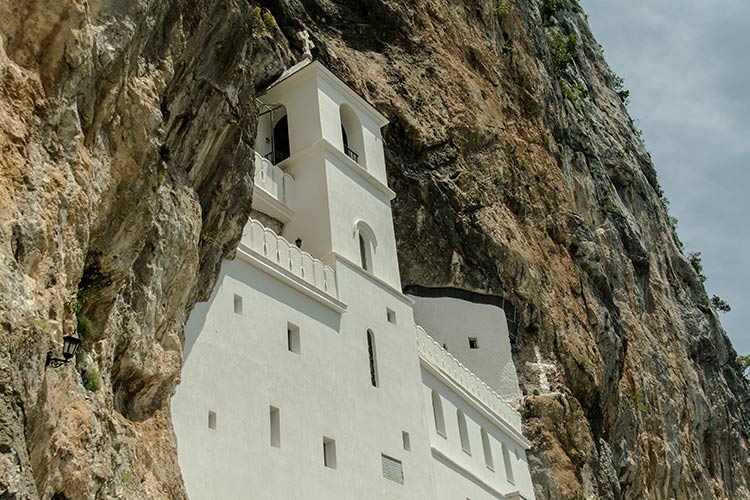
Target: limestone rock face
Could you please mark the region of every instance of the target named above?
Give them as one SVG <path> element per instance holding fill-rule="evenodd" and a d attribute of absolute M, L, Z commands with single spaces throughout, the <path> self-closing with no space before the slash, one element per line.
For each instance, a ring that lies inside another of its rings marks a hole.
<path fill-rule="evenodd" d="M 735 363 L 736 355 L 669 221 L 654 167 L 580 7 L 572 0 L 414 0 L 408 3 L 395 0 L 278 0 L 267 2 L 287 37 L 304 28 L 311 32 L 321 59 L 390 118 L 385 141 L 391 187 L 398 193 L 394 206 L 403 285 L 451 287 L 504 296 L 516 307 L 512 339 L 519 378 L 526 397 L 519 401 L 527 435 L 534 441 L 530 462 L 538 499 L 743 499 L 750 498 L 750 392 Z"/>
<path fill-rule="evenodd" d="M 0 3 L 0 330 L 0 497 L 14 499 L 185 498 L 169 413 L 169 400 L 180 375 L 183 324 L 194 303 L 210 295 L 221 260 L 233 253 L 250 210 L 256 113 L 255 89 L 280 73 L 290 61 L 290 52 L 278 28 L 244 0 L 205 1 L 13 0 Z M 101 381 L 99 392 L 87 391 L 73 365 L 44 369 L 48 350 L 60 358 L 62 334 L 75 331 L 75 308 L 92 320 L 94 332 L 82 342 L 86 352 L 76 364 Z"/>

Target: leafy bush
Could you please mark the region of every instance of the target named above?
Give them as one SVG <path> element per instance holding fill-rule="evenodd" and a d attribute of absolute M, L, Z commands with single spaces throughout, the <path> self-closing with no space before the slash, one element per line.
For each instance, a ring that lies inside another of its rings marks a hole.
<path fill-rule="evenodd" d="M 496 16 L 501 17 L 505 16 L 509 13 L 510 9 L 507 3 L 500 3 L 497 7 L 493 8 L 493 12 Z"/>
<path fill-rule="evenodd" d="M 701 252 L 692 252 L 688 253 L 687 257 L 691 265 L 697 274 L 699 278 L 704 283 L 707 277 L 703 274 L 703 268 L 701 258 Z"/>
<path fill-rule="evenodd" d="M 94 329 L 92 321 L 85 315 L 81 313 L 76 314 L 77 320 L 77 331 L 80 337 L 84 339 L 89 340 L 93 338 L 94 334 Z"/>
<path fill-rule="evenodd" d="M 97 370 L 93 369 L 85 370 L 83 375 L 83 379 L 84 387 L 88 390 L 92 392 L 96 392 L 100 390 L 102 382 L 101 377 Z"/>
<path fill-rule="evenodd" d="M 750 380 L 750 354 L 747 355 L 742 355 L 737 357 L 737 363 L 741 371 L 741 375 Z"/>
<path fill-rule="evenodd" d="M 717 295 L 714 294 L 711 299 L 711 303 L 714 309 L 718 311 L 726 313 L 731 311 L 731 306 Z"/>
<path fill-rule="evenodd" d="M 588 97 L 588 92 L 586 88 L 583 84 L 577 84 L 569 85 L 565 80 L 561 80 L 561 86 L 564 97 L 572 102 L 577 111 L 581 109 L 581 100 Z"/>
<path fill-rule="evenodd" d="M 576 35 L 572 34 L 566 35 L 560 28 L 555 29 L 551 29 L 547 31 L 547 41 L 555 70 L 559 73 L 563 72 L 574 60 L 578 55 L 578 44 Z"/>

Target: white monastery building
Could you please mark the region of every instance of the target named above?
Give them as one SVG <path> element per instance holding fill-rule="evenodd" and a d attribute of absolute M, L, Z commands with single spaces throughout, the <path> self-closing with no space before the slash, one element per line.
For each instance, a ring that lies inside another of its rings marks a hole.
<path fill-rule="evenodd" d="M 402 294 L 390 201 L 396 196 L 387 184 L 381 129 L 388 120 L 321 64 L 308 56 L 260 95 L 253 210 L 234 260 L 225 262 L 210 301 L 196 305 L 185 329 L 184 370 L 172 406 L 180 463 L 191 500 L 242 499 L 267 500 L 451 500 L 534 499 L 526 455 L 531 443 L 522 435 L 520 414 L 503 399 L 519 396 L 503 309 L 454 297 L 421 297 Z M 445 344 L 465 365 L 444 349 Z"/>

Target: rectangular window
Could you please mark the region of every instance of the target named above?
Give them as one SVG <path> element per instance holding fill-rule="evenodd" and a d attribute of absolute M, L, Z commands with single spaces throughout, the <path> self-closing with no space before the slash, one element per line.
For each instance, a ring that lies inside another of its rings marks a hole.
<path fill-rule="evenodd" d="M 287 327 L 287 334 L 288 350 L 295 353 L 300 354 L 301 351 L 299 327 L 288 322 Z"/>
<path fill-rule="evenodd" d="M 279 409 L 273 406 L 270 406 L 270 443 L 272 447 L 280 448 L 280 414 Z"/>
<path fill-rule="evenodd" d="M 383 477 L 399 484 L 404 484 L 403 466 L 401 461 L 383 454 L 381 455 L 382 461 Z"/>
<path fill-rule="evenodd" d="M 212 430 L 216 430 L 217 426 L 217 416 L 215 412 L 210 410 L 208 412 L 208 428 Z"/>
<path fill-rule="evenodd" d="M 242 314 L 243 310 L 243 302 L 242 297 L 236 294 L 234 294 L 234 313 L 238 314 Z"/>
<path fill-rule="evenodd" d="M 510 455 L 506 445 L 503 442 L 501 445 L 505 471 L 507 480 L 510 484 L 514 484 L 514 478 L 512 465 L 510 459 Z"/>
<path fill-rule="evenodd" d="M 433 390 L 432 393 L 432 402 L 433 412 L 435 423 L 437 433 L 444 437 L 447 437 L 445 423 L 441 398 L 437 391 Z"/>
<path fill-rule="evenodd" d="M 459 430 L 459 434 L 462 448 L 465 453 L 471 455 L 471 451 L 466 420 L 464 413 L 459 409 L 457 411 L 457 418 Z"/>
<path fill-rule="evenodd" d="M 478 349 L 478 342 L 476 337 L 469 337 L 468 340 L 470 349 Z"/>
<path fill-rule="evenodd" d="M 324 465 L 329 468 L 336 469 L 336 449 L 335 440 L 324 436 L 323 441 L 323 451 Z"/>
<path fill-rule="evenodd" d="M 389 308 L 386 309 L 387 317 L 387 321 L 393 324 L 397 324 L 396 319 L 396 315 L 395 311 L 394 311 Z"/>
<path fill-rule="evenodd" d="M 374 335 L 372 331 L 368 329 L 367 334 L 367 342 L 369 362 L 371 385 L 374 387 L 378 387 L 378 377 L 375 344 Z"/>
<path fill-rule="evenodd" d="M 403 449 L 407 451 L 411 451 L 410 442 L 410 436 L 408 432 L 404 431 L 402 431 L 402 435 Z"/>
<path fill-rule="evenodd" d="M 490 470 L 494 471 L 494 463 L 492 453 L 490 440 L 488 434 L 483 427 L 481 430 L 481 437 L 483 448 L 486 467 Z"/>

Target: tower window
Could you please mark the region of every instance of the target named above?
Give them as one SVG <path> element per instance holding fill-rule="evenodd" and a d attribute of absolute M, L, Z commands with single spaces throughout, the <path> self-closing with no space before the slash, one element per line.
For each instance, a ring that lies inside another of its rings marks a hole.
<path fill-rule="evenodd" d="M 361 233 L 359 235 L 359 246 L 361 263 L 361 267 L 365 270 L 370 270 L 370 264 L 368 256 L 369 251 L 368 244 L 366 237 Z"/>
<path fill-rule="evenodd" d="M 447 438 L 441 397 L 434 389 L 432 392 L 432 400 L 433 414 L 435 422 L 436 432 L 442 436 Z"/>
<path fill-rule="evenodd" d="M 387 307 L 386 312 L 388 322 L 393 323 L 391 324 L 396 324 L 396 315 L 395 311 L 394 311 Z"/>
<path fill-rule="evenodd" d="M 342 104 L 340 108 L 340 115 L 342 138 L 342 145 L 345 154 L 355 162 L 365 167 L 364 157 L 360 155 L 364 152 L 364 146 L 362 130 L 362 126 L 355 110 L 350 106 L 346 104 Z"/>
<path fill-rule="evenodd" d="M 272 447 L 280 448 L 280 414 L 279 409 L 273 406 L 270 406 L 270 443 Z"/>
<path fill-rule="evenodd" d="M 410 440 L 410 436 L 408 432 L 404 431 L 402 431 L 402 435 L 403 449 L 407 451 L 411 451 Z"/>
<path fill-rule="evenodd" d="M 464 413 L 459 409 L 457 409 L 457 418 L 459 430 L 459 433 L 462 450 L 471 456 L 471 451 L 466 420 Z"/>
<path fill-rule="evenodd" d="M 507 447 L 503 442 L 501 445 L 503 458 L 507 481 L 511 484 L 514 484 L 514 477 L 512 465 L 510 459 L 510 455 Z"/>
<path fill-rule="evenodd" d="M 323 440 L 323 451 L 324 465 L 329 468 L 336 469 L 337 465 L 336 460 L 336 447 L 335 442 L 332 438 L 324 437 Z"/>
<path fill-rule="evenodd" d="M 242 314 L 243 310 L 243 302 L 242 297 L 236 294 L 234 294 L 234 312 L 237 314 Z"/>
<path fill-rule="evenodd" d="M 376 359 L 376 352 L 374 336 L 373 332 L 369 329 L 367 332 L 367 345 L 368 349 L 369 363 L 371 383 L 373 387 L 378 387 L 378 377 Z"/>
<path fill-rule="evenodd" d="M 486 467 L 494 472 L 494 463 L 492 453 L 491 446 L 488 434 L 483 427 L 481 430 L 481 437 L 483 448 Z"/>
<path fill-rule="evenodd" d="M 479 348 L 478 343 L 478 341 L 476 337 L 470 337 L 468 338 L 469 348 L 472 349 L 477 349 Z"/>
<path fill-rule="evenodd" d="M 285 115 L 277 122 L 273 129 L 273 141 L 274 163 L 276 165 L 290 156 L 290 150 L 289 133 L 287 116 Z"/>
<path fill-rule="evenodd" d="M 287 327 L 287 337 L 288 351 L 300 354 L 301 350 L 300 337 L 299 327 L 288 322 Z"/>
<path fill-rule="evenodd" d="M 209 410 L 208 413 L 208 428 L 212 430 L 216 430 L 217 428 L 217 417 L 216 412 Z"/>

